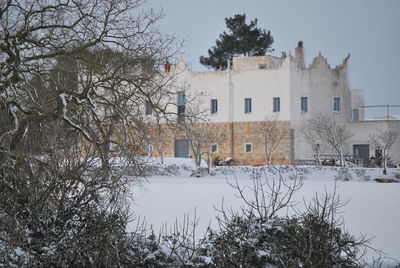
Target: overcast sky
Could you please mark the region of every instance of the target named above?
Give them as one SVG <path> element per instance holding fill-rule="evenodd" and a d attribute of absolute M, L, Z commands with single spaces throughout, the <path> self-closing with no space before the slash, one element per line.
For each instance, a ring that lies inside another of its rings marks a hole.
<path fill-rule="evenodd" d="M 350 89 L 365 89 L 365 105 L 388 104 L 400 104 L 400 0 L 331 0 L 279 0 L 274 1 L 264 0 L 249 0 L 245 1 L 233 0 L 149 0 L 147 5 L 158 10 L 162 9 L 165 16 L 159 26 L 168 33 L 174 33 L 185 42 L 183 50 L 183 58 L 196 71 L 202 71 L 206 70 L 199 62 L 199 57 L 207 54 L 207 50 L 213 45 L 221 32 L 226 29 L 224 18 L 245 12 L 248 20 L 258 18 L 258 26 L 271 31 L 274 41 L 272 46 L 275 50 L 274 55 L 280 56 L 282 51 L 291 51 L 294 56 L 294 48 L 300 39 L 304 42 L 306 61 L 307 66 L 316 55 L 320 52 L 325 56 L 332 67 L 340 64 L 345 56 L 350 52 Z M 395 109 L 392 113 L 400 114 L 400 109 Z"/>

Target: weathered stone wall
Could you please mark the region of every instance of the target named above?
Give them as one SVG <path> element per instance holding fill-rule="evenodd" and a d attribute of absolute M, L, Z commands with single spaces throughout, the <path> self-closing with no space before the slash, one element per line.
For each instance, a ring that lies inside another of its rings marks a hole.
<path fill-rule="evenodd" d="M 212 143 L 218 144 L 218 152 L 212 155 L 213 158 L 218 157 L 222 159 L 233 158 L 233 165 L 265 165 L 267 162 L 263 139 L 258 131 L 261 122 L 238 122 L 234 123 L 209 123 L 213 133 L 214 140 L 206 145 L 208 146 Z M 293 145 L 293 132 L 290 128 L 290 122 L 286 121 L 278 121 L 277 126 L 284 134 L 276 151 L 272 154 L 273 164 L 290 164 L 292 159 Z M 164 126 L 164 134 L 163 138 L 165 142 L 164 153 L 164 157 L 174 157 L 174 143 L 175 139 L 186 138 L 184 134 L 175 128 Z M 245 143 L 251 143 L 253 148 L 253 152 L 245 153 Z M 155 135 L 152 139 L 153 147 L 155 149 L 158 138 Z M 158 150 L 153 150 L 152 156 L 160 156 Z M 205 152 L 208 148 L 203 148 Z"/>
<path fill-rule="evenodd" d="M 240 122 L 233 124 L 233 140 L 234 148 L 233 157 L 235 165 L 263 165 L 267 163 L 267 161 L 263 138 L 258 129 L 263 122 Z M 291 153 L 290 141 L 291 137 L 290 122 L 278 122 L 278 128 L 280 128 L 284 134 L 276 150 L 272 155 L 273 163 L 276 164 L 286 164 L 290 163 Z M 253 150 L 250 154 L 245 152 L 245 144 L 250 142 L 253 146 Z"/>

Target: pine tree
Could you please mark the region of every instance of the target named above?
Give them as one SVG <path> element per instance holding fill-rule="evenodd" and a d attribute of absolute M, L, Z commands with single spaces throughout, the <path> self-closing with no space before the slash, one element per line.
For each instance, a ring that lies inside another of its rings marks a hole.
<path fill-rule="evenodd" d="M 260 56 L 264 55 L 271 50 L 271 46 L 273 42 L 273 38 L 270 33 L 270 32 L 257 27 L 257 19 L 251 20 L 249 24 L 246 24 L 246 15 L 237 14 L 233 16 L 235 17 L 225 18 L 226 25 L 228 29 L 228 33 L 224 31 L 216 41 L 215 46 L 208 50 L 208 57 L 202 56 L 200 58 L 200 63 L 210 68 L 223 70 L 227 68 L 227 62 L 229 58 L 231 61 L 234 56 Z"/>

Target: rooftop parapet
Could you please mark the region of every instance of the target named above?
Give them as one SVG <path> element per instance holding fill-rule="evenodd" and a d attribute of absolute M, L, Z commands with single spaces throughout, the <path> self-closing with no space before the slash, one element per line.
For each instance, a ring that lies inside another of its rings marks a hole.
<path fill-rule="evenodd" d="M 263 70 L 261 69 L 277 69 L 281 68 L 283 61 L 286 56 L 284 53 L 281 58 L 269 55 L 264 56 L 244 57 L 234 57 L 233 60 L 233 69 L 236 71 Z"/>
<path fill-rule="evenodd" d="M 295 49 L 295 57 L 291 56 L 290 50 L 288 55 L 284 52 L 282 52 L 282 56 L 278 57 L 270 55 L 263 56 L 243 57 L 234 57 L 232 66 L 234 71 L 249 71 L 266 69 L 267 70 L 274 70 L 282 68 L 286 59 L 288 59 L 293 62 L 301 69 L 322 69 L 333 70 L 346 69 L 348 65 L 350 54 L 349 54 L 344 58 L 342 63 L 334 68 L 331 68 L 326 58 L 322 56 L 320 51 L 318 56 L 314 57 L 311 63 L 308 67 L 305 67 L 305 62 L 303 42 L 299 40 L 298 45 Z"/>
<path fill-rule="evenodd" d="M 237 71 L 271 70 L 277 70 L 283 68 L 289 64 L 293 64 L 300 69 L 314 69 L 337 70 L 346 69 L 348 65 L 350 54 L 349 54 L 343 59 L 342 64 L 335 66 L 335 68 L 331 68 L 326 58 L 319 51 L 319 55 L 313 58 L 311 63 L 306 68 L 305 65 L 304 46 L 302 41 L 298 41 L 298 45 L 295 49 L 295 54 L 296 55 L 292 56 L 290 50 L 288 54 L 283 51 L 281 57 L 274 56 L 270 55 L 261 56 L 243 57 L 233 57 L 232 62 L 232 70 Z M 216 71 L 212 71 L 192 72 L 189 66 L 181 60 L 175 64 L 174 68 L 175 72 L 187 70 L 193 73 L 214 73 L 225 72 L 226 70 L 222 71 L 218 70 Z"/>

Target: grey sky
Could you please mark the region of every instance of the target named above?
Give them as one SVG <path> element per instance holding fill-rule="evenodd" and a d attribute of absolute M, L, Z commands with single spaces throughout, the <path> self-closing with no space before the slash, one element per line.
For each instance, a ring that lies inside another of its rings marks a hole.
<path fill-rule="evenodd" d="M 307 65 L 321 51 L 332 67 L 340 64 L 345 56 L 350 52 L 350 87 L 356 89 L 364 89 L 366 105 L 383 104 L 400 104 L 400 0 L 336 0 L 332 1 L 324 0 L 281 0 L 277 1 L 257 0 L 240 1 L 236 0 L 150 0 L 147 5 L 156 9 L 162 9 L 165 15 L 160 25 L 163 30 L 170 33 L 174 33 L 185 42 L 183 59 L 191 65 L 193 70 L 206 70 L 199 63 L 199 55 L 207 55 L 207 49 L 213 45 L 221 32 L 225 29 L 224 18 L 240 13 L 246 13 L 248 19 L 258 18 L 258 26 L 270 30 L 274 40 L 273 47 L 275 51 L 273 55 L 280 55 L 282 51 L 293 51 L 299 40 L 303 40 L 305 49 Z M 400 108 L 392 112 L 400 115 Z"/>

